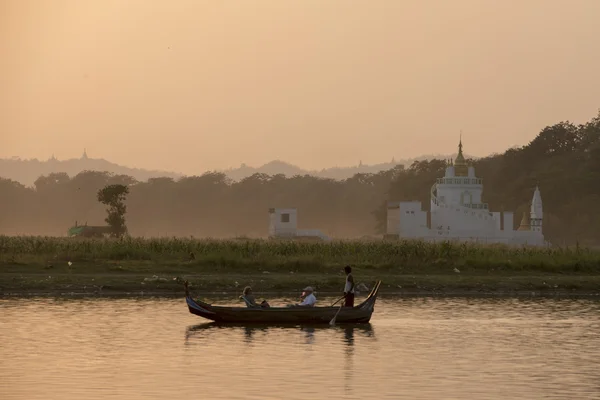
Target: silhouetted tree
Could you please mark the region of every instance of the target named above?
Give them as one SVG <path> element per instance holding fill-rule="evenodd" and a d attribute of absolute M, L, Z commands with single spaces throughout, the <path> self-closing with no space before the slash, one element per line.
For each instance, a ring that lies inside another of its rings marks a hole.
<path fill-rule="evenodd" d="M 105 220 L 111 228 L 112 235 L 116 237 L 121 237 L 126 233 L 127 229 L 125 223 L 126 206 L 124 202 L 129 191 L 127 186 L 120 184 L 112 184 L 114 185 L 109 185 L 98 191 L 97 198 L 103 204 L 108 206 L 107 211 L 108 215 Z"/>

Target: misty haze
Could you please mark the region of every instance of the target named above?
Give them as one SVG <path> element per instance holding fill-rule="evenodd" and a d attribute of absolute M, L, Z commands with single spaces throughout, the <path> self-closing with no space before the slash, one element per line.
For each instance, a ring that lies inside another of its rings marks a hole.
<path fill-rule="evenodd" d="M 477 159 L 477 170 L 485 182 L 484 199 L 491 205 L 523 213 L 536 182 L 541 186 L 547 206 L 547 238 L 552 242 L 596 241 L 598 236 L 591 224 L 575 228 L 597 214 L 594 208 L 582 207 L 588 194 L 554 190 L 562 178 L 574 185 L 573 173 L 546 174 L 545 163 L 556 164 L 540 151 L 535 159 L 523 152 L 545 127 L 569 121 L 577 127 L 597 115 L 600 61 L 596 51 L 600 2 L 580 0 L 573 7 L 562 1 L 531 0 L 522 3 L 464 0 L 431 4 L 415 1 L 381 1 L 370 5 L 337 1 L 286 2 L 265 0 L 258 3 L 236 4 L 183 0 L 175 2 L 79 2 L 70 0 L 42 1 L 32 8 L 27 1 L 4 0 L 0 8 L 0 46 L 3 56 L 0 94 L 0 174 L 4 193 L 0 233 L 62 235 L 75 221 L 103 224 L 103 209 L 95 200 L 95 192 L 111 179 L 99 174 L 76 176 L 85 170 L 128 176 L 112 179 L 142 182 L 131 190 L 127 219 L 131 235 L 266 236 L 266 213 L 270 207 L 298 207 L 300 225 L 320 228 L 332 237 L 358 237 L 383 233 L 381 206 L 386 201 L 417 200 L 428 204 L 428 186 L 444 172 L 440 163 L 425 172 L 394 174 L 403 167 L 408 172 L 415 161 L 454 159 L 461 131 L 467 157 Z M 518 166 L 503 153 L 512 147 L 528 161 Z M 593 174 L 581 156 L 564 164 Z M 557 227 L 569 217 L 569 227 Z M 418 182 L 404 185 L 404 178 Z M 572 209 L 580 210 L 573 221 Z"/>

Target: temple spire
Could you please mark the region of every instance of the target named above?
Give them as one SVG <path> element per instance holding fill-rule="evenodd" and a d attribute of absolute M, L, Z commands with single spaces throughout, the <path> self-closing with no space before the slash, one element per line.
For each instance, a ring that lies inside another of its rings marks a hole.
<path fill-rule="evenodd" d="M 536 185 L 531 203 L 530 214 L 531 219 L 540 220 L 543 218 L 543 205 L 540 191 L 538 185 Z"/>
<path fill-rule="evenodd" d="M 455 175 L 458 176 L 467 176 L 468 174 L 468 167 L 462 151 L 463 146 L 462 143 L 462 130 L 460 133 L 458 149 L 458 153 L 454 163 L 455 167 Z"/>

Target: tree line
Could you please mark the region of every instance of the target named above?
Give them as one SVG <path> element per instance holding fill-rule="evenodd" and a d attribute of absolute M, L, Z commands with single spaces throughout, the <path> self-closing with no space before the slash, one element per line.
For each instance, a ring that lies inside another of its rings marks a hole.
<path fill-rule="evenodd" d="M 106 207 L 98 201 L 97 193 L 108 185 L 124 185 L 128 186 L 126 223 L 128 234 L 135 236 L 187 236 L 220 238 L 240 236 L 256 237 L 268 235 L 268 209 L 272 207 L 298 207 L 299 228 L 319 229 L 333 237 L 353 238 L 384 233 L 386 214 L 385 204 L 389 200 L 420 200 L 428 210 L 430 190 L 436 178 L 443 176 L 446 160 L 433 159 L 413 162 L 410 166 L 399 165 L 389 170 L 370 174 L 357 174 L 345 180 L 336 180 L 305 175 L 290 177 L 258 173 L 234 183 L 223 173 L 209 172 L 202 175 L 179 178 L 153 178 L 140 183 L 130 176 L 88 170 L 71 177 L 65 173 L 54 173 L 39 177 L 31 188 L 9 179 L 0 178 L 0 234 L 31 234 L 63 236 L 73 224 L 105 225 Z M 544 203 L 544 232 L 547 239 L 557 244 L 596 244 L 600 238 L 600 114 L 581 126 L 563 122 L 544 128 L 530 144 L 476 160 L 469 160 L 484 183 L 484 199 L 493 211 L 502 209 L 515 211 L 515 226 L 519 223 L 522 213 L 528 210 L 535 185 L 539 185 Z"/>

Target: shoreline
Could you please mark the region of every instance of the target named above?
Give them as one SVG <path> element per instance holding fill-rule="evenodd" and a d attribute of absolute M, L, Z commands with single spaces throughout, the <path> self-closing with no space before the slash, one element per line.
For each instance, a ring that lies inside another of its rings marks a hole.
<path fill-rule="evenodd" d="M 322 243 L 217 240 L 185 238 L 146 239 L 142 238 L 108 239 L 80 239 L 0 236 L 0 298 L 42 296 L 65 297 L 171 297 L 184 296 L 183 281 L 189 281 L 191 295 L 207 299 L 225 295 L 238 297 L 245 286 L 251 286 L 257 297 L 287 296 L 295 299 L 305 286 L 312 286 L 320 296 L 341 296 L 345 279 L 343 267 L 350 264 L 361 297 L 378 280 L 382 281 L 380 293 L 384 296 L 552 297 L 583 297 L 594 298 L 600 296 L 600 251 L 586 248 L 517 248 L 502 246 L 488 246 L 465 243 L 383 242 L 363 242 L 357 241 Z"/>
<path fill-rule="evenodd" d="M 569 298 L 596 299 L 600 300 L 600 290 L 595 292 L 581 292 L 577 291 L 569 292 L 564 291 L 552 292 L 535 291 L 499 292 L 477 292 L 473 291 L 429 292 L 424 291 L 416 292 L 387 292 L 379 294 L 379 298 L 399 297 L 412 298 L 454 298 L 458 297 L 471 298 L 538 298 L 542 299 L 553 298 L 558 298 L 562 299 Z M 0 299 L 60 298 L 67 299 L 81 298 L 98 299 L 117 299 L 134 298 L 139 299 L 148 298 L 175 299 L 179 298 L 184 299 L 184 294 L 179 295 L 168 292 L 111 292 L 107 293 L 85 292 L 32 292 L 25 291 L 21 292 L 6 292 L 0 293 Z M 232 292 L 228 293 L 218 292 L 204 292 L 200 295 L 192 294 L 194 298 L 232 299 L 237 297 L 239 293 Z M 261 292 L 261 297 L 295 297 L 298 293 L 266 292 Z M 323 298 L 336 298 L 332 292 L 320 292 Z"/>
<path fill-rule="evenodd" d="M 38 268 L 16 267 L 23 272 L 0 270 L 0 298 L 29 298 L 36 297 L 81 298 L 85 297 L 102 298 L 185 298 L 183 282 L 187 280 L 190 285 L 190 293 L 196 298 L 213 299 L 238 297 L 245 286 L 251 286 L 258 298 L 285 297 L 296 297 L 307 284 L 313 286 L 320 297 L 340 297 L 345 277 L 339 273 L 280 273 L 258 274 L 254 271 L 231 271 L 208 274 L 182 274 L 168 268 L 142 273 L 95 271 L 50 271 Z M 484 274 L 475 272 L 467 273 L 414 273 L 408 274 L 383 272 L 376 274 L 373 270 L 354 273 L 359 292 L 356 297 L 366 296 L 376 280 L 382 280 L 380 297 L 515 297 L 564 298 L 568 297 L 589 298 L 600 298 L 600 275 L 581 274 L 577 275 L 527 273 L 515 274 Z"/>

